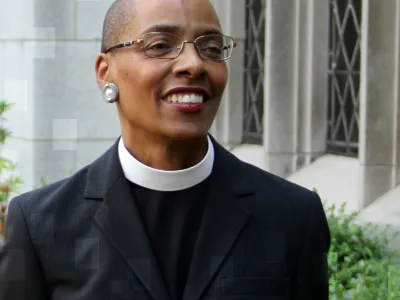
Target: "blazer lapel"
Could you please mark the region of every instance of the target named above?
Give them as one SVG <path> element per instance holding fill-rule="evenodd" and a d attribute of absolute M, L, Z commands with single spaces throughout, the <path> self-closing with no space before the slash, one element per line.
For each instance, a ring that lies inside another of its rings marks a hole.
<path fill-rule="evenodd" d="M 211 180 L 210 194 L 204 215 L 192 261 L 187 283 L 184 294 L 183 300 L 199 300 L 228 254 L 248 219 L 249 213 L 238 201 L 240 196 L 253 193 L 251 187 L 238 176 L 240 161 L 213 140 L 215 151 L 215 162 Z"/>
<path fill-rule="evenodd" d="M 118 155 L 118 140 L 117 143 L 102 157 L 91 165 L 88 172 L 85 194 L 85 198 L 95 198 L 102 199 L 103 201 L 95 216 L 95 221 L 105 235 L 109 240 L 111 245 L 123 256 L 127 263 L 137 276 L 154 300 L 165 299 L 169 299 L 169 296 L 153 253 L 138 210 L 133 199 L 128 182 L 126 180 L 121 167 Z"/>

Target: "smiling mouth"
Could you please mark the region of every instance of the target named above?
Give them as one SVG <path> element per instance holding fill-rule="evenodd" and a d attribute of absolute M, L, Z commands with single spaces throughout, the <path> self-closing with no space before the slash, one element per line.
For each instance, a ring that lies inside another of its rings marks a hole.
<path fill-rule="evenodd" d="M 172 103 L 178 103 L 199 104 L 204 103 L 206 99 L 205 98 L 203 94 L 189 93 L 175 93 L 177 94 L 172 94 L 168 95 L 165 99 L 165 101 Z"/>

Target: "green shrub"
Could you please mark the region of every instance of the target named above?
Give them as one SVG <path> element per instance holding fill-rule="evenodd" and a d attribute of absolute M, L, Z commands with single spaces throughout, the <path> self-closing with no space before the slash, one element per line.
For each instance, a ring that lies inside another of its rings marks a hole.
<path fill-rule="evenodd" d="M 4 226 L 6 213 L 10 194 L 18 192 L 18 187 L 22 182 L 20 178 L 13 175 L 17 165 L 9 159 L 0 155 L 0 246 L 4 237 Z M 5 144 L 7 140 L 11 135 L 11 132 L 3 125 L 6 120 L 4 114 L 11 109 L 12 105 L 10 105 L 6 100 L 0 100 L 0 145 L 1 149 Z"/>
<path fill-rule="evenodd" d="M 388 246 L 390 236 L 389 227 L 382 229 L 371 224 L 361 225 L 357 222 L 357 213 L 349 214 L 345 214 L 345 205 L 343 205 L 337 209 L 334 205 L 326 209 L 329 225 L 331 232 L 331 248 L 328 258 L 329 262 L 330 282 L 330 299 L 335 300 L 371 300 L 396 300 L 400 299 L 400 269 L 394 262 L 397 253 L 389 251 Z"/>

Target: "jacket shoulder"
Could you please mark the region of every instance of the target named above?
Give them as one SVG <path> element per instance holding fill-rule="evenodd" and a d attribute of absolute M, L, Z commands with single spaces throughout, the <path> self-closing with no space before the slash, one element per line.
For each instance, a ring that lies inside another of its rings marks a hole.
<path fill-rule="evenodd" d="M 27 192 L 21 194 L 11 199 L 12 202 L 17 202 L 26 213 L 45 212 L 50 207 L 57 204 L 64 199 L 70 199 L 83 193 L 85 187 L 87 170 L 89 166 L 88 165 L 74 174 L 70 177 L 60 180 L 40 188 Z"/>
<path fill-rule="evenodd" d="M 241 167 L 251 183 L 252 183 L 255 189 L 261 192 L 269 192 L 273 191 L 278 194 L 282 196 L 288 196 L 297 198 L 301 197 L 315 197 L 316 193 L 304 187 L 292 182 L 287 179 L 281 177 L 271 173 L 256 166 L 245 162 L 241 160 Z"/>
<path fill-rule="evenodd" d="M 271 228 L 271 224 L 275 224 L 277 230 L 285 230 L 292 233 L 299 237 L 304 237 L 311 227 L 315 226 L 319 227 L 328 241 L 330 236 L 329 229 L 327 222 L 327 216 L 325 212 L 323 203 L 320 197 L 317 193 L 257 167 L 244 162 L 242 164 L 242 173 L 246 174 L 253 187 L 254 193 L 254 197 L 246 197 L 247 201 L 244 204 L 248 210 L 252 212 L 259 222 L 269 228 Z"/>

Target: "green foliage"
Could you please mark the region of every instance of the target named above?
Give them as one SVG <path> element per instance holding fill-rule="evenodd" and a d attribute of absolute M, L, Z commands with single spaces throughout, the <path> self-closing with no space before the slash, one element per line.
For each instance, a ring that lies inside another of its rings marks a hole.
<path fill-rule="evenodd" d="M 44 177 L 42 176 L 40 179 L 40 183 L 41 187 L 46 187 L 48 184 Z"/>
<path fill-rule="evenodd" d="M 334 206 L 329 207 L 326 211 L 331 232 L 331 248 L 328 258 L 329 262 L 330 280 L 330 299 L 335 300 L 396 300 L 400 299 L 400 268 L 394 263 L 397 253 L 389 251 L 388 247 L 389 239 L 397 237 L 397 234 L 390 234 L 390 227 L 382 228 L 371 224 L 361 225 L 357 222 L 358 213 L 348 214 L 345 213 L 345 204 L 338 208 Z"/>
<path fill-rule="evenodd" d="M 18 193 L 18 186 L 23 182 L 20 178 L 14 175 L 17 166 L 14 162 L 7 158 L 0 155 L 0 244 L 4 234 L 4 229 L 5 217 L 9 199 L 11 193 Z M 3 125 L 6 121 L 4 114 L 9 111 L 13 107 L 5 100 L 0 100 L 0 145 L 1 149 L 5 144 L 7 140 L 11 135 L 11 132 Z"/>

